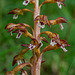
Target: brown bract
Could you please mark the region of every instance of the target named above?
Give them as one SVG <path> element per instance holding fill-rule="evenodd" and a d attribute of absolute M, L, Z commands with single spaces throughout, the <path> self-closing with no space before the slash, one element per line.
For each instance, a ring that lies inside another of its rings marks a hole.
<path fill-rule="evenodd" d="M 65 0 L 56 0 L 54 1 L 61 2 L 65 2 Z"/>

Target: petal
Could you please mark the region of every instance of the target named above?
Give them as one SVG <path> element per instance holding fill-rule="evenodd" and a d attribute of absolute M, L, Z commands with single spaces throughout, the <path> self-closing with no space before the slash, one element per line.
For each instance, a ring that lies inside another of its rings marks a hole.
<path fill-rule="evenodd" d="M 40 40 L 41 45 L 40 48 L 44 45 L 43 44 Z"/>
<path fill-rule="evenodd" d="M 62 8 L 61 3 L 62 2 L 57 2 L 59 8 Z"/>
<path fill-rule="evenodd" d="M 24 0 L 23 5 L 26 5 L 24 6 L 29 5 L 27 4 L 31 1 L 29 0 Z"/>
<path fill-rule="evenodd" d="M 64 28 L 62 24 L 63 23 L 59 23 L 61 30 L 65 29 Z"/>
<path fill-rule="evenodd" d="M 47 39 L 44 37 L 40 37 L 41 42 L 42 41 L 46 41 L 44 42 L 48 43 Z"/>
<path fill-rule="evenodd" d="M 9 29 L 15 27 L 17 25 L 13 23 L 10 23 L 6 25 L 5 29 Z"/>
<path fill-rule="evenodd" d="M 10 32 L 11 37 L 12 36 L 12 32 Z"/>
<path fill-rule="evenodd" d="M 35 48 L 35 45 L 30 44 L 29 49 L 31 50 Z"/>
<path fill-rule="evenodd" d="M 21 60 L 17 60 L 17 64 L 19 65 L 23 63 L 22 62 Z"/>
<path fill-rule="evenodd" d="M 21 71 L 21 75 L 28 75 L 26 71 L 22 69 Z"/>
<path fill-rule="evenodd" d="M 19 32 L 16 37 L 17 38 L 19 39 L 21 37 L 22 33 L 23 32 Z"/>
<path fill-rule="evenodd" d="M 17 13 L 16 15 L 15 13 L 13 16 L 13 19 L 17 19 L 18 17 Z"/>
<path fill-rule="evenodd" d="M 21 46 L 29 47 L 29 44 L 22 44 Z"/>
<path fill-rule="evenodd" d="M 45 24 L 43 23 L 42 25 L 39 21 L 38 23 L 38 26 L 41 28 L 45 28 Z"/>
<path fill-rule="evenodd" d="M 62 48 L 64 52 L 67 52 L 67 49 L 61 46 L 60 48 Z"/>
<path fill-rule="evenodd" d="M 51 39 L 50 44 L 51 45 L 53 46 L 57 44 L 54 40 Z"/>
<path fill-rule="evenodd" d="M 14 9 L 7 14 L 23 14 L 21 9 L 17 8 Z"/>
<path fill-rule="evenodd" d="M 66 19 L 63 17 L 58 17 L 56 20 L 56 22 L 57 24 L 62 23 L 67 23 L 67 19 Z"/>

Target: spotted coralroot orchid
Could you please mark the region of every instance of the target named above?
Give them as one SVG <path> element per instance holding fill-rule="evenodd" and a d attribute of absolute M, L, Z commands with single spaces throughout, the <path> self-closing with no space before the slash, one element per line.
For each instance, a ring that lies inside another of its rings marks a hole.
<path fill-rule="evenodd" d="M 63 49 L 64 52 L 67 52 L 67 49 L 64 47 L 70 46 L 67 42 L 66 40 L 60 40 L 61 42 L 60 48 Z"/>
<path fill-rule="evenodd" d="M 14 9 L 7 14 L 13 14 L 13 19 L 17 19 L 18 17 L 18 15 L 23 15 L 25 11 L 26 12 L 30 12 L 33 13 L 33 11 L 28 9 L 22 9 L 16 8 Z"/>
<path fill-rule="evenodd" d="M 58 17 L 58 18 L 54 20 L 50 20 L 50 23 L 53 25 L 59 24 L 62 31 L 64 28 L 62 24 L 63 23 L 67 23 L 67 19 L 66 19 L 63 17 Z"/>
<path fill-rule="evenodd" d="M 5 29 L 9 30 L 7 31 L 10 32 L 10 33 L 12 37 L 13 33 L 17 33 L 17 34 L 16 38 L 20 39 L 21 35 L 23 35 L 28 38 L 28 36 L 31 40 L 29 44 L 28 45 L 25 41 L 25 44 L 20 45 L 22 46 L 26 49 L 21 50 L 21 52 L 15 55 L 13 59 L 12 65 L 13 67 L 16 63 L 17 65 L 12 71 L 8 71 L 5 75 L 13 75 L 17 74 L 18 71 L 21 71 L 20 75 L 28 75 L 27 71 L 23 68 L 24 66 L 29 67 L 30 67 L 31 73 L 31 75 L 40 75 L 40 71 L 41 65 L 44 61 L 42 59 L 43 54 L 47 51 L 56 50 L 58 50 L 60 48 L 65 52 L 67 52 L 67 49 L 65 47 L 71 46 L 66 42 L 68 41 L 60 39 L 59 34 L 51 32 L 52 31 L 46 31 L 40 32 L 41 27 L 42 29 L 46 27 L 44 26 L 47 25 L 50 27 L 54 25 L 59 24 L 62 31 L 64 28 L 62 24 L 62 23 L 66 23 L 67 20 L 66 19 L 62 17 L 58 17 L 57 19 L 53 20 L 48 20 L 47 16 L 45 15 L 40 15 L 40 9 L 43 4 L 50 3 L 57 3 L 60 9 L 62 6 L 60 5 L 64 5 L 64 6 L 66 5 L 62 2 L 65 2 L 65 0 L 45 0 L 40 6 L 39 3 L 40 0 L 22 0 L 24 1 L 23 4 L 25 6 L 30 4 L 30 3 L 34 5 L 34 9 L 33 11 L 29 9 L 24 8 L 22 9 L 16 8 L 9 12 L 8 14 L 13 14 L 13 19 L 17 19 L 18 17 L 18 15 L 20 15 L 25 16 L 23 15 L 25 11 L 26 12 L 31 12 L 33 14 L 34 28 L 33 28 L 29 25 L 24 23 L 20 23 L 14 24 L 16 23 L 10 23 L 6 25 Z M 33 52 L 32 53 L 32 56 L 30 58 L 28 62 L 27 63 L 25 58 L 24 60 L 24 55 L 29 51 Z M 46 42 L 47 43 L 49 42 L 49 45 L 42 49 L 41 47 L 43 47 L 43 45 L 42 41 Z M 42 34 L 46 34 L 50 40 L 48 41 L 47 40 L 45 37 L 41 37 Z M 32 32 L 29 32 L 27 29 L 28 26 L 29 30 L 30 28 Z M 25 48 L 26 47 L 28 48 Z"/>
<path fill-rule="evenodd" d="M 40 6 L 40 7 L 45 4 L 48 3 L 57 3 L 57 4 L 59 8 L 63 8 L 62 7 L 61 5 L 65 6 L 66 5 L 62 2 L 65 2 L 65 0 L 45 0 Z"/>
<path fill-rule="evenodd" d="M 39 24 L 37 25 L 41 28 L 45 28 L 46 23 L 49 27 L 51 27 L 50 24 L 50 23 L 47 18 L 47 16 L 43 15 L 39 15 L 41 16 L 37 16 L 35 19 L 35 22 Z"/>

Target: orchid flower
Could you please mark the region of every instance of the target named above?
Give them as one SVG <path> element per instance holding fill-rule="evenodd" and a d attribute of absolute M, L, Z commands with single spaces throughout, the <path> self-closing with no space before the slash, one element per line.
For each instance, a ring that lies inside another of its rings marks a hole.
<path fill-rule="evenodd" d="M 50 42 L 52 46 L 54 42 L 55 45 L 57 41 L 60 45 L 60 40 L 58 39 L 60 39 L 58 34 L 50 32 L 51 31 L 43 31 L 45 32 L 41 32 L 38 36 L 38 37 L 42 34 L 44 34 L 48 35 L 49 38 L 51 38 L 51 42 Z"/>
<path fill-rule="evenodd" d="M 63 23 L 68 23 L 66 21 L 68 20 L 62 17 L 58 17 L 58 18 L 54 20 L 50 20 L 50 23 L 53 25 L 59 24 L 61 29 L 62 31 L 64 28 L 62 24 Z"/>
<path fill-rule="evenodd" d="M 50 28 L 50 23 L 47 18 L 47 16 L 43 15 L 39 15 L 41 16 L 37 16 L 35 19 L 35 22 L 39 24 L 37 25 L 41 28 L 45 28 L 46 23 Z"/>
<path fill-rule="evenodd" d="M 14 9 L 7 14 L 14 14 L 13 17 L 13 19 L 17 19 L 18 17 L 18 15 L 23 15 L 25 11 L 26 13 L 28 11 L 32 13 L 33 13 L 33 11 L 28 9 L 22 9 L 16 8 Z"/>
<path fill-rule="evenodd" d="M 29 25 L 26 24 L 21 24 L 20 22 L 19 24 L 9 23 L 9 24 L 7 24 L 7 26 L 5 27 L 5 29 L 9 29 L 9 31 L 8 32 L 11 32 L 11 35 L 12 33 L 19 33 L 17 34 L 16 38 L 20 38 L 23 33 L 27 37 L 27 36 L 31 38 L 33 38 L 32 34 L 29 33 L 26 28 L 26 27 L 29 27 L 30 29 L 32 29 L 33 32 L 33 29 Z M 13 30 L 15 30 L 14 32 Z M 13 31 L 13 32 L 12 31 Z"/>
<path fill-rule="evenodd" d="M 22 64 L 22 59 L 25 64 L 25 61 L 23 57 L 25 53 L 30 49 L 28 47 L 27 49 L 23 49 L 19 54 L 14 57 L 12 65 L 13 67 L 17 62 L 18 65 Z"/>
<path fill-rule="evenodd" d="M 59 8 L 62 8 L 61 4 L 62 5 L 66 6 L 65 5 L 63 2 L 65 2 L 65 0 L 46 0 L 38 7 L 40 7 L 45 4 L 48 3 L 57 3 L 57 4 Z"/>

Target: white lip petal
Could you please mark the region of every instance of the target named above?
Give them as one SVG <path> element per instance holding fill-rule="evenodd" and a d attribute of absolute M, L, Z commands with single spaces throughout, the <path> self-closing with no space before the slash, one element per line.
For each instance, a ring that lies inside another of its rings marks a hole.
<path fill-rule="evenodd" d="M 22 33 L 23 32 L 19 32 L 16 37 L 17 38 L 19 39 L 21 37 Z"/>
<path fill-rule="evenodd" d="M 57 44 L 54 40 L 51 39 L 50 44 L 51 45 L 53 46 Z"/>
<path fill-rule="evenodd" d="M 23 63 L 22 62 L 21 60 L 17 60 L 17 64 L 19 65 Z"/>
<path fill-rule="evenodd" d="M 17 19 L 18 17 L 17 13 L 16 15 L 15 13 L 13 16 L 13 19 Z"/>
<path fill-rule="evenodd" d="M 61 30 L 65 29 L 64 28 L 62 24 L 63 23 L 58 24 L 60 25 Z"/>
<path fill-rule="evenodd" d="M 59 8 L 62 8 L 61 3 L 62 2 L 57 2 Z"/>
<path fill-rule="evenodd" d="M 61 46 L 60 48 L 62 48 L 64 52 L 67 52 L 67 49 Z"/>
<path fill-rule="evenodd" d="M 45 28 L 45 25 L 41 25 L 40 22 L 38 22 L 38 26 L 41 28 Z"/>
<path fill-rule="evenodd" d="M 24 0 L 23 5 L 26 5 L 24 6 L 29 5 L 27 4 L 31 1 L 29 0 Z M 25 2 L 28 1 L 28 3 Z"/>
<path fill-rule="evenodd" d="M 35 48 L 35 45 L 30 44 L 29 49 L 31 50 Z"/>
<path fill-rule="evenodd" d="M 25 75 L 25 73 L 22 73 L 22 75 Z"/>
<path fill-rule="evenodd" d="M 42 48 L 43 44 L 40 40 L 41 45 L 40 48 L 41 46 Z"/>
<path fill-rule="evenodd" d="M 11 37 L 12 36 L 12 32 L 10 32 Z"/>

